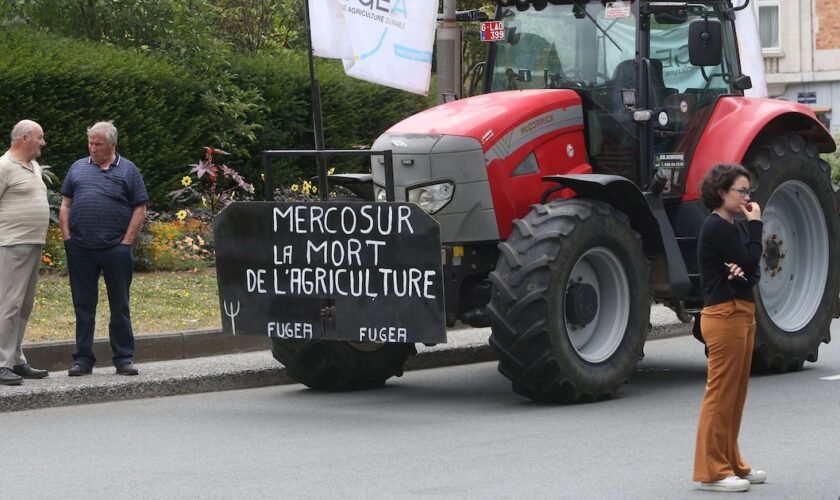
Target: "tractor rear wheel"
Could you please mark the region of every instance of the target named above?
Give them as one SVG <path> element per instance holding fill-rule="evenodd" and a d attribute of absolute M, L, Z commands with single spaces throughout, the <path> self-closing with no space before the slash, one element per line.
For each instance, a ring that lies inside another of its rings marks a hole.
<path fill-rule="evenodd" d="M 286 373 L 293 379 L 313 389 L 328 391 L 338 391 L 368 389 L 383 386 L 390 377 L 403 375 L 403 366 L 408 357 L 417 353 L 414 344 L 392 343 L 355 343 L 344 341 L 306 340 L 272 339 L 272 355 L 286 367 Z"/>
<path fill-rule="evenodd" d="M 534 206 L 524 219 L 514 221 L 514 229 L 508 240 L 500 244 L 500 257 L 496 268 L 490 275 L 492 286 L 491 301 L 488 307 L 492 322 L 491 343 L 499 355 L 499 371 L 511 380 L 514 392 L 536 401 L 554 403 L 586 402 L 611 398 L 628 379 L 642 353 L 650 316 L 650 297 L 648 281 L 648 264 L 643 254 L 640 236 L 632 230 L 626 215 L 599 201 L 572 199 Z"/>
<path fill-rule="evenodd" d="M 836 188 L 831 181 L 829 165 L 820 158 L 815 145 L 804 141 L 801 136 L 787 134 L 762 137 L 749 149 L 743 164 L 753 173 L 751 198 L 762 207 L 764 249 L 761 261 L 761 278 L 755 293 L 757 329 L 753 365 L 756 372 L 783 372 L 800 370 L 805 361 L 816 362 L 818 355 L 819 343 L 830 341 L 830 323 L 840 312 L 840 223 Z"/>

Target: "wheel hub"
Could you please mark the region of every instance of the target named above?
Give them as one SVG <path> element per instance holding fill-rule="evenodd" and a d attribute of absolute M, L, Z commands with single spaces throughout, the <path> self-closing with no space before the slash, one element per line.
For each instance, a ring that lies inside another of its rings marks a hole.
<path fill-rule="evenodd" d="M 598 309 L 598 297 L 595 288 L 589 284 L 585 283 L 572 283 L 568 289 L 566 299 L 566 318 L 573 324 L 581 327 L 589 324 L 595 319 Z"/>
<path fill-rule="evenodd" d="M 775 277 L 778 273 L 782 271 L 782 265 L 785 255 L 782 248 L 783 242 L 776 234 L 773 234 L 765 241 L 764 264 L 765 262 L 764 271 L 770 274 L 771 277 Z"/>

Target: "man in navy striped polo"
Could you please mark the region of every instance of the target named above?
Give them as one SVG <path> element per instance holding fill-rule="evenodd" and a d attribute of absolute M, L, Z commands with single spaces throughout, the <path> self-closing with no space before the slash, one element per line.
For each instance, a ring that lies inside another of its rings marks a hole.
<path fill-rule="evenodd" d="M 63 197 L 59 219 L 67 255 L 68 269 L 76 320 L 76 350 L 69 376 L 80 376 L 90 374 L 96 362 L 93 345 L 100 273 L 104 277 L 110 309 L 109 336 L 116 373 L 122 375 L 138 375 L 138 370 L 133 366 L 134 340 L 130 316 L 129 299 L 133 268 L 133 244 L 144 221 L 148 197 L 142 177 L 136 165 L 116 152 L 117 128 L 110 122 L 97 122 L 87 130 L 90 156 L 76 161 L 69 170 L 61 189 Z"/>

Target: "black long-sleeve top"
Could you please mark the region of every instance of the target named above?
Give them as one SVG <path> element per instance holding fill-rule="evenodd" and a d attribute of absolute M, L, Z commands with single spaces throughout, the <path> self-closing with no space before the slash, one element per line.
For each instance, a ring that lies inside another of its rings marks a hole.
<path fill-rule="evenodd" d="M 753 301 L 752 289 L 760 278 L 760 262 L 762 251 L 762 221 L 733 220 L 732 224 L 713 212 L 706 220 L 701 228 L 698 241 L 698 258 L 704 306 L 711 306 L 736 298 Z M 724 264 L 733 262 L 743 269 L 746 281 L 739 278 L 728 280 L 729 270 Z"/>

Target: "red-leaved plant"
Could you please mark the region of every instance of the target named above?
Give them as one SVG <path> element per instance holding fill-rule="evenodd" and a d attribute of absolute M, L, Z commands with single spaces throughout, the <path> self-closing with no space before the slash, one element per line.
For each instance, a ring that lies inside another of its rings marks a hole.
<path fill-rule="evenodd" d="M 181 179 L 183 188 L 170 192 L 169 195 L 174 202 L 187 205 L 197 205 L 201 208 L 209 210 L 211 216 L 215 216 L 220 210 L 237 198 L 241 200 L 254 193 L 254 186 L 246 181 L 235 169 L 224 164 L 217 163 L 215 159 L 216 155 L 227 156 L 231 155 L 223 150 L 205 147 L 205 158 L 197 164 L 193 164 L 189 174 Z"/>

